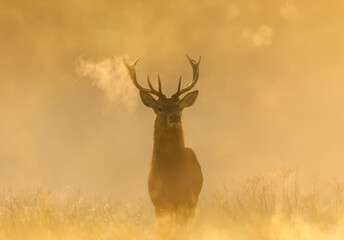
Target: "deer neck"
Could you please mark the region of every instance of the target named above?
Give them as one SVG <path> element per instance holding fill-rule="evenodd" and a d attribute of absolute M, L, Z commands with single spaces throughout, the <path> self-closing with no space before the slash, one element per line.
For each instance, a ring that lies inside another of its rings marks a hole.
<path fill-rule="evenodd" d="M 181 157 L 184 153 L 184 147 L 185 149 L 183 134 L 182 126 L 181 125 L 173 127 L 169 127 L 165 125 L 161 124 L 156 120 L 154 130 L 154 138 L 153 157 L 153 161 L 158 162 L 175 162 L 181 159 Z"/>

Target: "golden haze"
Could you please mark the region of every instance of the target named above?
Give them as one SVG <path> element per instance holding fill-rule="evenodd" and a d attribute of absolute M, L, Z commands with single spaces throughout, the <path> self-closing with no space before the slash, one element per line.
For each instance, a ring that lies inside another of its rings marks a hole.
<path fill-rule="evenodd" d="M 330 3 L 323 1 L 174 1 L 166 2 L 152 1 L 19 1 L 2 0 L 0 4 L 0 174 L 1 185 L 16 192 L 29 191 L 40 187 L 63 192 L 67 187 L 80 188 L 83 192 L 109 194 L 117 199 L 147 198 L 147 177 L 152 149 L 153 113 L 141 104 L 138 93 L 127 83 L 119 68 L 111 69 L 111 63 L 117 63 L 120 56 L 141 57 L 137 70 L 139 79 L 143 84 L 148 72 L 154 80 L 160 72 L 164 91 L 171 94 L 175 91 L 179 75 L 183 73 L 183 83 L 188 84 L 191 79 L 191 69 L 185 57 L 185 52 L 196 59 L 201 54 L 200 77 L 197 87 L 201 93 L 193 107 L 184 111 L 183 122 L 186 144 L 194 149 L 202 166 L 205 177 L 203 196 L 225 183 L 229 185 L 248 177 L 273 171 L 276 167 L 298 168 L 306 192 L 311 183 L 311 173 L 318 170 L 320 186 L 324 189 L 333 177 L 343 182 L 344 132 L 343 94 L 344 36 L 342 11 L 344 3 L 338 0 Z M 111 78 L 121 79 L 113 84 Z"/>
<path fill-rule="evenodd" d="M 343 87 L 344 35 L 341 0 L 331 4 L 325 2 L 263 1 L 198 1 L 161 3 L 157 1 L 73 1 L 52 2 L 40 1 L 0 1 L 1 50 L 0 63 L 0 102 L 1 116 L 0 133 L 1 182 L 16 187 L 35 187 L 45 185 L 50 189 L 72 186 L 136 196 L 146 194 L 146 178 L 152 146 L 153 113 L 142 105 L 137 94 L 132 95 L 129 109 L 118 100 L 109 104 L 103 91 L 90 80 L 81 77 L 75 72 L 78 59 L 100 61 L 115 56 L 141 56 L 137 75 L 143 84 L 147 72 L 155 81 L 157 73 L 161 74 L 165 91 L 170 94 L 175 91 L 179 75 L 183 73 L 183 84 L 191 82 L 191 69 L 185 57 L 185 53 L 196 58 L 202 54 L 201 77 L 197 87 L 201 92 L 194 107 L 185 111 L 183 118 L 186 144 L 196 150 L 206 175 L 205 187 L 209 189 L 217 183 L 268 172 L 278 166 L 294 167 L 297 163 L 307 178 L 312 171 L 321 171 L 321 177 L 342 179 L 343 140 L 344 136 L 343 117 Z"/>

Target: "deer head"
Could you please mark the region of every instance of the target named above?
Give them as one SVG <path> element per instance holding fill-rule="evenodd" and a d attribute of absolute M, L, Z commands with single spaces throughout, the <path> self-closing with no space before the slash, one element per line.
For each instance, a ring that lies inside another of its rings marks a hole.
<path fill-rule="evenodd" d="M 158 81 L 159 87 L 158 91 L 154 89 L 151 83 L 148 74 L 147 76 L 147 80 L 149 88 L 144 88 L 137 82 L 135 66 L 140 58 L 137 58 L 132 64 L 128 64 L 123 57 L 124 64 L 128 70 L 131 78 L 134 84 L 140 91 L 140 96 L 142 101 L 144 105 L 153 109 L 156 114 L 158 122 L 168 127 L 173 127 L 181 125 L 181 115 L 183 109 L 190 106 L 194 104 L 198 95 L 198 90 L 191 92 L 187 94 L 181 99 L 180 98 L 181 95 L 189 91 L 194 87 L 198 80 L 199 76 L 199 67 L 201 56 L 197 62 L 187 56 L 193 70 L 193 78 L 191 84 L 187 87 L 181 90 L 181 75 L 179 81 L 177 92 L 173 94 L 171 98 L 167 98 L 162 92 L 161 81 L 158 74 Z M 158 99 L 152 98 L 154 94 Z"/>

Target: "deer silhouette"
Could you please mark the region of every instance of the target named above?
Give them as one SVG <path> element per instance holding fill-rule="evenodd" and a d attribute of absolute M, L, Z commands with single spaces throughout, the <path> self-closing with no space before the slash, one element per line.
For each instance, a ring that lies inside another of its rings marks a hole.
<path fill-rule="evenodd" d="M 154 129 L 154 140 L 153 153 L 148 181 L 148 185 L 149 195 L 155 208 L 155 214 L 158 219 L 163 219 L 168 215 L 170 219 L 175 219 L 177 222 L 186 223 L 189 219 L 194 217 L 195 210 L 202 187 L 203 181 L 203 177 L 200 165 L 194 152 L 191 148 L 185 148 L 181 120 L 182 110 L 194 104 L 198 95 L 198 90 L 188 93 L 181 100 L 179 96 L 193 89 L 199 78 L 199 67 L 201 56 L 197 62 L 187 56 L 193 70 L 193 78 L 191 84 L 187 87 L 181 90 L 181 76 L 179 79 L 178 90 L 171 98 L 167 98 L 162 92 L 161 81 L 158 74 L 159 89 L 155 90 L 150 82 L 149 75 L 147 75 L 147 80 L 149 88 L 144 88 L 137 82 L 135 66 L 140 58 L 136 59 L 133 63 L 128 64 L 123 57 L 123 61 L 135 86 L 139 89 L 141 99 L 144 105 L 153 109 L 156 115 Z M 154 94 L 158 99 L 152 98 Z"/>

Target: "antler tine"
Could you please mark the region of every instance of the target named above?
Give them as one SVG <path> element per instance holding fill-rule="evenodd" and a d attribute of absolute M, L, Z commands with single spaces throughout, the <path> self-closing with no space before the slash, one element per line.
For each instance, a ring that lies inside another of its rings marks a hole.
<path fill-rule="evenodd" d="M 148 84 L 150 88 L 150 89 L 145 88 L 140 85 L 137 81 L 136 76 L 136 71 L 135 66 L 140 58 L 139 56 L 132 64 L 128 64 L 123 56 L 123 62 L 127 69 L 132 80 L 134 84 L 139 90 L 144 92 L 146 93 L 150 93 L 160 97 L 164 96 L 161 91 L 159 92 L 154 89 L 151 85 L 148 74 L 147 77 Z"/>
<path fill-rule="evenodd" d="M 181 87 L 182 74 L 179 79 L 178 87 L 177 92 L 179 92 Z"/>
<path fill-rule="evenodd" d="M 162 93 L 162 88 L 161 83 L 160 76 L 158 73 L 158 80 L 159 88 L 159 92 Z"/>
<path fill-rule="evenodd" d="M 197 62 L 191 58 L 187 55 L 186 55 L 189 61 L 192 66 L 193 70 L 193 81 L 197 81 L 199 77 L 199 66 L 201 58 L 201 55 L 199 58 L 198 62 Z"/>
<path fill-rule="evenodd" d="M 138 84 L 136 77 L 136 71 L 135 66 L 137 63 L 140 57 L 137 58 L 132 64 L 128 64 L 123 56 L 123 62 L 126 67 L 133 82 L 136 87 L 140 90 L 145 92 L 149 92 L 151 90 L 144 88 Z"/>
<path fill-rule="evenodd" d="M 193 79 L 190 85 L 187 87 L 181 90 L 180 91 L 181 80 L 181 76 L 180 78 L 177 92 L 173 95 L 173 97 L 177 97 L 182 94 L 192 89 L 197 82 L 199 77 L 199 66 L 201 58 L 201 56 L 200 56 L 198 61 L 197 62 L 191 58 L 187 55 L 186 55 L 192 67 L 193 71 Z"/>
<path fill-rule="evenodd" d="M 159 97 L 163 96 L 162 92 L 160 91 L 161 89 L 161 83 L 159 83 L 159 91 L 155 90 L 150 81 L 149 76 L 148 74 L 147 77 L 147 81 L 150 88 L 150 93 L 157 95 Z"/>

